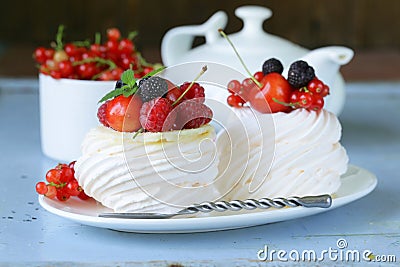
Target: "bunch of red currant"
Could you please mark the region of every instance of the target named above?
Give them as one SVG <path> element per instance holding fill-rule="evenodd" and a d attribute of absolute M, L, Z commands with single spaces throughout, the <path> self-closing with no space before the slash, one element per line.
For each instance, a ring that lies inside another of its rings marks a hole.
<path fill-rule="evenodd" d="M 256 110 L 262 113 L 289 112 L 294 109 L 303 108 L 309 110 L 318 111 L 322 109 L 324 105 L 324 97 L 329 94 L 329 87 L 316 77 L 313 68 L 304 61 L 300 60 L 292 63 L 289 69 L 287 79 L 282 76 L 283 67 L 280 61 L 274 58 L 265 61 L 263 65 L 262 71 L 256 72 L 251 78 L 247 78 L 240 82 L 234 79 L 228 83 L 227 88 L 230 93 L 227 99 L 227 103 L 233 107 L 241 107 L 248 103 Z"/>
<path fill-rule="evenodd" d="M 46 174 L 46 180 L 48 183 L 41 181 L 36 184 L 36 192 L 47 197 L 52 199 L 56 198 L 61 201 L 66 201 L 72 196 L 76 196 L 83 200 L 89 199 L 90 197 L 86 195 L 82 188 L 79 186 L 78 182 L 75 178 L 74 173 L 75 175 L 74 167 L 75 161 L 68 164 L 59 164 L 54 168 L 49 170 Z"/>
<path fill-rule="evenodd" d="M 98 32 L 93 43 L 88 40 L 75 42 L 63 43 L 63 35 L 64 27 L 60 24 L 56 37 L 56 41 L 52 43 L 52 48 L 39 47 L 35 49 L 33 56 L 35 60 L 39 65 L 39 71 L 44 74 L 49 75 L 56 79 L 63 78 L 87 80 L 100 80 L 104 81 L 113 80 L 118 80 L 125 69 L 132 68 L 135 72 L 136 77 L 140 78 L 154 69 L 153 65 L 146 62 L 136 50 L 132 40 L 136 34 L 135 32 L 130 33 L 127 38 L 122 38 L 120 31 L 116 28 L 111 28 L 107 30 L 107 40 L 101 44 L 101 37 Z"/>
<path fill-rule="evenodd" d="M 287 80 L 282 74 L 284 69 L 282 64 L 277 58 L 271 58 L 265 61 L 262 66 L 262 71 L 259 71 L 252 75 L 229 38 L 222 29 L 219 29 L 220 34 L 229 42 L 246 71 L 250 77 L 245 79 L 241 83 L 237 80 L 233 80 L 228 83 L 227 88 L 230 93 L 227 99 L 227 103 L 233 107 L 243 107 L 247 103 L 258 112 L 263 113 L 289 112 L 294 109 L 303 108 L 310 110 L 318 111 L 322 109 L 324 105 L 324 97 L 329 94 L 329 87 L 316 78 L 314 69 L 303 60 L 299 60 L 292 63 L 288 71 Z"/>

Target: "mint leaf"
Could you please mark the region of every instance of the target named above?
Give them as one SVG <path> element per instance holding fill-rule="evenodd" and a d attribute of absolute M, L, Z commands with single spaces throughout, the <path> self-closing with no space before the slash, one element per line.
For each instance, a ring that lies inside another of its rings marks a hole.
<path fill-rule="evenodd" d="M 122 82 L 130 86 L 133 86 L 136 82 L 136 80 L 134 76 L 134 71 L 131 69 L 127 69 L 129 70 L 126 70 L 122 73 L 121 78 Z"/>
<path fill-rule="evenodd" d="M 120 95 L 124 93 L 124 89 L 122 88 L 118 88 L 109 92 L 104 96 L 103 97 L 98 103 L 101 103 L 105 101 Z"/>
<path fill-rule="evenodd" d="M 124 85 L 120 88 L 115 89 L 106 94 L 99 102 L 100 103 L 112 98 L 122 95 L 126 97 L 128 97 L 134 94 L 135 94 L 138 89 L 138 87 L 136 83 L 137 79 L 134 76 L 134 72 L 132 69 L 128 69 L 122 73 L 121 78 L 122 82 L 126 85 Z"/>

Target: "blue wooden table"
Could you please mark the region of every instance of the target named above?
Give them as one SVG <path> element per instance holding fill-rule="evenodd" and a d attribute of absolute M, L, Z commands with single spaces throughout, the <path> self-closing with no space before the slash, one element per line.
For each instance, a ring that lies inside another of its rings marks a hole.
<path fill-rule="evenodd" d="M 236 230 L 189 234 L 140 234 L 120 232 L 82 225 L 56 216 L 44 210 L 39 204 L 34 187 L 36 182 L 43 179 L 46 171 L 57 163 L 43 156 L 40 147 L 38 87 L 38 81 L 34 79 L 0 79 L 0 85 L 0 266 L 7 266 L 85 266 L 201 266 L 291 266 L 295 264 L 307 266 L 321 265 L 338 266 L 358 265 L 365 266 L 365 260 L 348 262 L 326 256 L 322 262 L 294 261 L 279 261 L 276 254 L 272 262 L 261 261 L 258 254 L 261 249 L 305 252 L 313 250 L 319 253 L 330 249 L 337 249 L 338 240 L 347 242 L 347 250 L 371 251 L 375 265 L 398 266 L 400 259 L 400 83 L 348 83 L 346 105 L 340 117 L 343 127 L 342 144 L 346 147 L 351 163 L 367 169 L 378 176 L 378 187 L 365 197 L 340 208 L 313 216 L 283 222 Z"/>

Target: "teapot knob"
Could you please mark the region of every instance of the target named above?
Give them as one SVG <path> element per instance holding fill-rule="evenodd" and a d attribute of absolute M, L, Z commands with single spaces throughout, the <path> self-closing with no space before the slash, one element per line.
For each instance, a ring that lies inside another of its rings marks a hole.
<path fill-rule="evenodd" d="M 257 6 L 253 6 L 249 5 L 251 6 L 244 6 L 240 7 L 235 10 L 235 15 L 241 19 L 242 19 L 244 25 L 242 30 L 244 34 L 255 35 L 260 34 L 260 32 L 263 32 L 263 23 L 264 21 L 272 16 L 272 11 L 269 9 L 265 7 Z"/>

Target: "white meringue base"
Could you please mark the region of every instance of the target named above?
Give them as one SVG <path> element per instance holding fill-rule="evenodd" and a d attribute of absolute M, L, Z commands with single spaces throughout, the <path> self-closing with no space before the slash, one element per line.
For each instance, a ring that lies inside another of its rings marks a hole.
<path fill-rule="evenodd" d="M 77 161 L 75 165 L 77 180 L 87 194 L 100 202 L 105 206 L 113 209 L 118 212 L 140 211 L 145 212 L 173 212 L 191 204 L 195 201 L 207 201 L 216 199 L 219 195 L 213 183 L 218 174 L 218 165 L 219 161 L 217 157 L 215 139 L 215 132 L 212 126 L 207 125 L 196 129 L 158 133 L 141 133 L 133 140 L 134 133 L 121 133 L 105 127 L 100 126 L 90 131 L 83 142 L 82 149 L 83 155 Z"/>
<path fill-rule="evenodd" d="M 226 200 L 269 197 L 267 198 L 328 194 L 335 193 L 340 186 L 340 176 L 347 171 L 348 157 L 345 150 L 339 143 L 341 135 L 341 126 L 336 116 L 332 113 L 325 110 L 318 112 L 299 109 L 288 113 L 261 114 L 257 116 L 257 121 L 250 119 L 250 111 L 243 110 L 239 117 L 243 118 L 240 123 L 234 124 L 218 135 L 217 141 L 219 154 L 221 158 L 220 169 L 221 174 L 217 182 L 217 186 Z M 233 155 L 230 159 L 224 158 L 223 155 Z M 234 139 L 233 147 L 229 144 Z"/>

